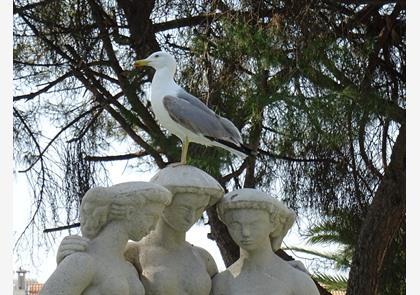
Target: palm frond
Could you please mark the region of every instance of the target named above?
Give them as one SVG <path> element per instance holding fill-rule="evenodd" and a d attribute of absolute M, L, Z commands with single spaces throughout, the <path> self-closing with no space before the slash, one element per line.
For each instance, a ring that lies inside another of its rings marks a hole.
<path fill-rule="evenodd" d="M 351 265 L 351 259 L 352 257 L 351 255 L 352 251 L 349 255 L 348 249 L 344 249 L 343 251 L 339 251 L 335 253 L 330 253 L 322 252 L 311 249 L 304 248 L 298 247 L 288 247 L 283 250 L 290 250 L 312 255 L 329 260 L 335 263 L 335 267 L 338 269 L 345 270 L 349 269 Z"/>
<path fill-rule="evenodd" d="M 338 274 L 334 275 L 330 275 L 322 273 L 315 273 L 312 277 L 329 291 L 338 290 L 346 290 L 348 278 L 342 275 Z"/>
<path fill-rule="evenodd" d="M 288 247 L 283 249 L 284 250 L 290 250 L 308 254 L 331 260 L 335 261 L 335 255 L 331 253 L 326 253 L 314 250 L 298 247 Z"/>

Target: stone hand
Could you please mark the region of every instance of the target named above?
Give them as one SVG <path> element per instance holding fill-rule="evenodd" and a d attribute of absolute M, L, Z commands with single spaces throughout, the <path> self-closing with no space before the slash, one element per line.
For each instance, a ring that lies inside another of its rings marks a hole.
<path fill-rule="evenodd" d="M 126 202 L 119 200 L 115 200 L 113 204 L 111 206 L 109 214 L 109 217 L 114 220 L 124 220 L 127 216 L 128 212 L 131 208 L 131 206 L 127 206 Z"/>
<path fill-rule="evenodd" d="M 76 252 L 85 252 L 89 242 L 89 239 L 79 236 L 75 235 L 71 235 L 64 238 L 60 244 L 58 249 L 56 259 L 58 265 L 63 259 L 72 254 Z"/>

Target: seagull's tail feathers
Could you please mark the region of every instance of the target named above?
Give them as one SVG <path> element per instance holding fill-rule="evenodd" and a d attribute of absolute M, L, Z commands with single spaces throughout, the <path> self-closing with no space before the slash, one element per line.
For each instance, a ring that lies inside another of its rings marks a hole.
<path fill-rule="evenodd" d="M 226 140 L 206 136 L 206 138 L 210 140 L 214 146 L 217 146 L 222 148 L 243 158 L 245 158 L 248 156 L 256 156 L 257 152 L 242 143 L 239 145 Z"/>

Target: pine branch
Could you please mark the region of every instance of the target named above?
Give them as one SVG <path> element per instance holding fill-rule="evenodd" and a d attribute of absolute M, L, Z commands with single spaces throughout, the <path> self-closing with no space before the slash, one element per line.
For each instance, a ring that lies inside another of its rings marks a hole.
<path fill-rule="evenodd" d="M 41 94 L 46 92 L 53 87 L 66 79 L 74 75 L 72 72 L 69 72 L 61 76 L 55 80 L 47 83 L 48 85 L 45 87 L 39 90 L 38 91 L 23 95 L 13 97 L 13 102 L 18 101 L 23 99 L 30 100 Z"/>
<path fill-rule="evenodd" d="M 74 119 L 60 130 L 48 143 L 45 148 L 41 151 L 37 157 L 37 158 L 27 169 L 18 171 L 21 173 L 25 173 L 32 169 L 37 162 L 42 158 L 44 154 L 47 150 L 52 144 L 62 133 L 81 119 L 99 107 L 101 106 L 99 105 L 98 105 L 81 114 Z"/>
<path fill-rule="evenodd" d="M 43 230 L 43 233 L 48 233 L 58 231 L 60 231 L 72 228 L 80 227 L 80 223 L 76 223 L 74 224 L 68 225 L 54 228 L 46 229 Z"/>
<path fill-rule="evenodd" d="M 39 195 L 38 199 L 36 203 L 36 207 L 29 222 L 27 224 L 17 239 L 15 243 L 15 247 L 14 248 L 17 246 L 31 224 L 34 222 L 35 218 L 39 211 L 41 207 L 43 200 L 43 196 L 45 187 L 46 179 L 46 170 L 43 157 L 41 157 L 41 182 Z M 32 139 L 39 153 L 41 154 L 41 149 L 39 144 L 36 138 L 31 129 L 26 122 L 19 112 L 16 108 L 13 108 L 14 113 L 20 120 L 24 126 L 24 127 L 27 131 L 29 135 Z"/>
<path fill-rule="evenodd" d="M 311 159 L 297 158 L 281 155 L 276 154 L 260 149 L 258 149 L 258 156 L 262 155 L 277 159 L 282 160 L 293 162 L 302 162 L 306 163 L 311 162 L 326 162 L 337 163 L 337 161 L 332 159 L 324 158 Z"/>
<path fill-rule="evenodd" d="M 336 260 L 333 254 L 321 252 L 304 248 L 296 247 L 286 247 L 288 248 L 284 248 L 284 250 L 288 250 L 297 251 L 303 253 L 312 255 L 316 256 L 330 260 L 334 261 Z"/>
<path fill-rule="evenodd" d="M 17 7 L 14 2 L 13 5 L 13 14 L 20 14 L 28 10 L 31 10 L 40 6 L 46 5 L 53 2 L 60 1 L 58 0 L 43 0 L 45 1 L 41 1 L 34 3 L 32 3 L 21 7 Z"/>
<path fill-rule="evenodd" d="M 112 161 L 127 160 L 135 158 L 140 158 L 150 154 L 144 151 L 138 151 L 140 152 L 126 154 L 122 155 L 104 156 L 87 156 L 84 158 L 88 161 L 102 161 L 100 162 L 107 161 Z"/>

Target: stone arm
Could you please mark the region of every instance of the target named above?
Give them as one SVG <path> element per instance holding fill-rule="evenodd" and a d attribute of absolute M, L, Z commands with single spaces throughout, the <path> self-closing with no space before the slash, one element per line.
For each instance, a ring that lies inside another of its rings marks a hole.
<path fill-rule="evenodd" d="M 132 264 L 135 268 L 138 274 L 139 278 L 141 278 L 142 272 L 142 268 L 139 261 L 140 249 L 139 244 L 134 242 L 128 242 L 128 243 L 125 249 L 124 254 L 125 259 Z"/>
<path fill-rule="evenodd" d="M 46 282 L 40 292 L 40 295 L 80 295 L 91 283 L 95 273 L 94 259 L 86 253 L 76 253 L 66 257 L 57 267 L 56 269 Z"/>
<path fill-rule="evenodd" d="M 311 275 L 302 262 L 298 260 L 289 260 L 291 261 L 286 261 L 289 265 L 296 269 L 301 271 L 309 275 Z"/>
<path fill-rule="evenodd" d="M 75 235 L 71 235 L 64 238 L 60 244 L 57 253 L 56 259 L 57 265 L 60 264 L 63 259 L 72 254 L 78 252 L 85 252 L 87 248 L 89 243 L 89 239 L 79 236 Z"/>
<path fill-rule="evenodd" d="M 294 277 L 295 279 L 295 285 L 296 289 L 295 290 L 294 295 L 320 295 L 320 294 L 317 287 L 312 279 L 309 274 L 306 273 L 302 271 L 297 271 Z"/>

